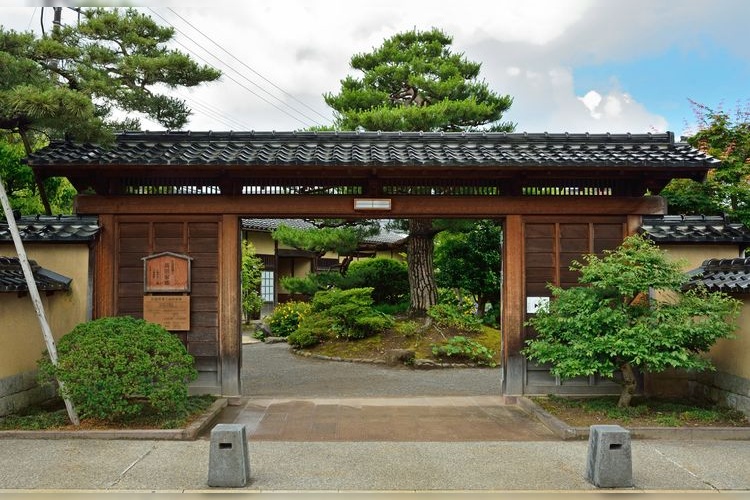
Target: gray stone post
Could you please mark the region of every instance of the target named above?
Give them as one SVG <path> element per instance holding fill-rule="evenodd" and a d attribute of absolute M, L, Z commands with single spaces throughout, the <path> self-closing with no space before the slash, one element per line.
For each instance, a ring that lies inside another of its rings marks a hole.
<path fill-rule="evenodd" d="M 250 466 L 248 452 L 248 445 L 245 426 L 240 424 L 218 424 L 211 430 L 210 442 L 208 485 L 214 487 L 245 487 L 250 480 Z"/>
<path fill-rule="evenodd" d="M 586 475 L 586 479 L 597 487 L 608 488 L 625 488 L 633 486 L 630 432 L 618 425 L 592 425 L 590 429 Z"/>

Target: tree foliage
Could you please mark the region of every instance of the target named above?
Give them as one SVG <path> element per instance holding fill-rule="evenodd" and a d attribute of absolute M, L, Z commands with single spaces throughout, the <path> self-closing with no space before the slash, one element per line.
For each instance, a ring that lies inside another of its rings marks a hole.
<path fill-rule="evenodd" d="M 261 278 L 264 267 L 263 261 L 257 256 L 254 245 L 248 240 L 242 241 L 241 256 L 241 297 L 242 309 L 246 322 L 253 318 L 257 317 L 260 313 L 262 305 L 262 299 L 260 295 Z"/>
<path fill-rule="evenodd" d="M 0 30 L 0 123 L 1 128 L 20 133 L 35 129 L 43 129 L 78 139 L 102 138 L 113 109 L 140 112 L 170 129 L 179 129 L 187 123 L 190 111 L 183 100 L 154 90 L 160 85 L 170 88 L 195 86 L 219 78 L 218 70 L 196 64 L 189 56 L 167 47 L 174 35 L 174 28 L 160 26 L 149 17 L 133 9 L 117 9 L 93 8 L 83 10 L 83 18 L 79 25 L 59 27 L 48 36 L 37 37 L 32 33 Z"/>
<path fill-rule="evenodd" d="M 39 214 L 45 212 L 45 208 L 39 196 L 38 187 L 32 170 L 21 161 L 25 157 L 24 146 L 18 141 L 10 137 L 0 138 L 0 177 L 5 186 L 12 209 L 22 214 Z M 43 186 L 48 198 L 51 212 L 57 214 L 68 214 L 72 212 L 73 199 L 76 193 L 75 189 L 66 178 L 48 178 L 43 181 Z"/>
<path fill-rule="evenodd" d="M 413 30 L 399 33 L 385 40 L 381 46 L 366 53 L 355 54 L 350 61 L 351 68 L 360 72 L 362 77 L 349 75 L 341 81 L 341 91 L 337 94 L 329 93 L 324 95 L 325 102 L 335 111 L 335 128 L 346 130 L 364 129 L 374 131 L 471 131 L 475 130 L 512 131 L 515 124 L 502 121 L 502 116 L 512 105 L 512 97 L 491 91 L 486 82 L 479 79 L 481 64 L 467 60 L 464 55 L 451 50 L 452 38 L 441 30 L 434 28 L 428 31 Z M 430 219 L 411 219 L 409 223 L 408 255 L 411 305 L 410 312 L 415 315 L 425 315 L 428 309 L 437 303 L 437 288 L 432 267 L 433 255 L 433 238 L 439 231 Z"/>
<path fill-rule="evenodd" d="M 710 171 L 705 182 L 700 183 L 687 179 L 673 180 L 660 194 L 668 199 L 670 213 L 717 215 L 726 214 L 735 220 L 750 226 L 750 136 L 750 108 L 738 108 L 733 116 L 722 110 L 714 110 L 709 107 L 693 102 L 699 121 L 699 130 L 687 140 L 691 145 L 721 160 L 721 165 Z"/>
<path fill-rule="evenodd" d="M 399 131 L 449 131 L 472 130 L 481 127 L 509 131 L 513 129 L 513 124 L 499 122 L 512 103 L 512 97 L 500 95 L 490 90 L 487 83 L 478 79 L 481 64 L 469 61 L 463 55 L 451 52 L 452 37 L 435 28 L 429 31 L 413 30 L 397 34 L 383 42 L 381 46 L 368 53 L 355 54 L 350 61 L 350 67 L 363 73 L 361 79 L 350 75 L 341 81 L 341 91 L 337 94 L 328 93 L 324 95 L 325 102 L 337 112 L 336 124 L 339 129 L 353 130 L 360 126 L 367 130 Z"/>
<path fill-rule="evenodd" d="M 466 232 L 444 232 L 440 234 L 435 251 L 436 278 L 438 286 L 449 288 L 458 288 L 472 294 L 478 306 L 477 313 L 483 315 L 486 303 L 499 302 L 502 284 L 501 279 L 502 256 L 501 252 L 502 238 L 502 229 L 493 220 L 479 220 Z"/>
<path fill-rule="evenodd" d="M 539 333 L 537 337 L 528 341 L 523 353 L 531 360 L 552 365 L 551 373 L 563 378 L 596 375 L 612 378 L 619 369 L 623 372 L 623 388 L 618 406 L 628 406 L 636 386 L 634 369 L 656 373 L 671 367 L 700 370 L 711 369 L 711 361 L 702 356 L 718 339 L 731 337 L 736 326 L 734 322 L 739 312 L 740 302 L 718 292 L 710 293 L 698 288 L 682 293 L 681 289 L 687 279 L 676 263 L 669 262 L 662 251 L 640 236 L 630 236 L 616 251 L 606 251 L 602 258 L 592 255 L 584 255 L 584 263 L 574 262 L 570 269 L 581 272 L 579 280 L 583 286 L 564 289 L 550 286 L 554 299 L 527 322 Z M 659 290 L 656 301 L 648 298 L 649 290 Z"/>
<path fill-rule="evenodd" d="M 319 227 L 306 229 L 298 228 L 282 224 L 271 233 L 273 239 L 289 246 L 302 250 L 315 253 L 322 256 L 329 251 L 345 257 L 340 267 L 341 274 L 345 274 L 347 269 L 353 258 L 355 253 L 363 239 L 376 234 L 381 230 L 377 221 L 368 221 L 353 223 L 345 221 L 332 220 L 328 222 L 323 220 L 313 223 Z"/>
<path fill-rule="evenodd" d="M 167 47 L 174 35 L 174 28 L 160 26 L 149 17 L 133 9 L 90 8 L 82 10 L 83 19 L 76 25 L 57 27 L 49 34 L 40 37 L 31 32 L 21 33 L 0 27 L 0 131 L 19 135 L 27 155 L 32 153 L 38 136 L 107 143 L 111 141 L 113 129 L 139 129 L 139 121 L 131 115 L 118 121 L 115 111 L 139 112 L 169 129 L 181 129 L 187 122 L 190 110 L 184 101 L 170 94 L 169 90 L 179 87 L 190 87 L 218 79 L 221 73 L 209 67 L 196 64 L 189 56 Z M 51 213 L 50 203 L 45 197 L 46 191 L 40 180 L 35 179 L 46 212 Z"/>

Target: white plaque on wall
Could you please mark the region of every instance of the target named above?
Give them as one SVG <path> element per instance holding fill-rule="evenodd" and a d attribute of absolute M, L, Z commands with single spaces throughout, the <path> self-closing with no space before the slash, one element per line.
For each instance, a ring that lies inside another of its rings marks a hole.
<path fill-rule="evenodd" d="M 531 314 L 537 313 L 538 309 L 549 304 L 550 298 L 548 297 L 527 297 L 526 304 L 526 313 Z"/>

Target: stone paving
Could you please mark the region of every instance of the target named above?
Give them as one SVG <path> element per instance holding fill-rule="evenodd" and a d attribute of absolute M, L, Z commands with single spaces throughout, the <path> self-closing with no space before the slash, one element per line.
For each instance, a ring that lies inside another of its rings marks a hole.
<path fill-rule="evenodd" d="M 245 424 L 249 441 L 378 441 L 425 442 L 537 441 L 558 440 L 556 436 L 538 421 L 516 406 L 505 404 L 502 397 L 481 396 L 473 397 L 368 398 L 264 399 L 251 399 L 238 407 L 225 409 L 218 422 Z"/>
<path fill-rule="evenodd" d="M 244 423 L 250 441 L 290 441 L 303 442 L 326 441 L 403 441 L 425 442 L 540 441 L 557 439 L 546 427 L 515 405 L 506 405 L 501 393 L 500 369 L 475 368 L 422 370 L 369 364 L 328 361 L 294 355 L 285 344 L 265 344 L 251 343 L 243 347 L 243 397 L 238 406 L 225 408 L 218 423 Z"/>

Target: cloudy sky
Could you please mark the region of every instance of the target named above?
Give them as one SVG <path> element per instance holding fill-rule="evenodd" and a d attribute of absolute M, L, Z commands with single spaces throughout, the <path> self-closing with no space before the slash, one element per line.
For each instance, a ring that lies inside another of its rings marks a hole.
<path fill-rule="evenodd" d="M 296 130 L 331 122 L 332 115 L 321 94 L 339 91 L 341 78 L 353 73 L 348 64 L 352 54 L 369 51 L 402 30 L 439 28 L 453 37 L 453 50 L 483 65 L 480 75 L 497 92 L 511 95 L 515 100 L 506 118 L 516 123 L 518 132 L 675 132 L 678 137 L 694 128 L 695 117 L 690 100 L 730 111 L 750 104 L 750 3 L 746 0 L 531 0 L 393 1 L 314 0 L 182 1 L 160 0 L 140 9 L 158 22 L 176 27 L 176 48 L 225 72 L 220 82 L 178 92 L 195 111 L 188 128 L 194 130 Z M 5 28 L 39 31 L 42 2 L 5 1 L 0 10 L 0 22 Z M 70 9 L 64 9 L 63 23 L 75 23 L 77 14 Z M 50 27 L 52 9 L 44 9 L 46 28 Z M 144 121 L 144 129 L 162 128 Z"/>

